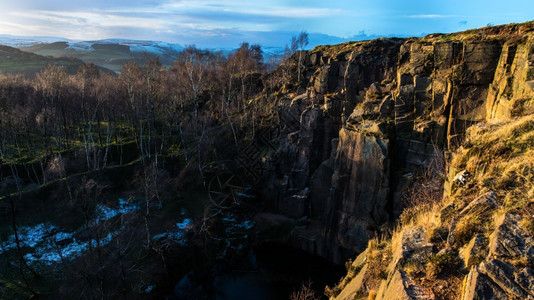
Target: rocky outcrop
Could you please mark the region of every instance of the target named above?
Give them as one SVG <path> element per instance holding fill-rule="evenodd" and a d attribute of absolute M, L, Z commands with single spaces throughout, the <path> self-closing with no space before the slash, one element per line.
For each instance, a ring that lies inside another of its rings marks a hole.
<path fill-rule="evenodd" d="M 482 263 L 477 267 L 473 267 L 467 277 L 465 282 L 462 299 L 508 299 L 512 298 L 521 299 L 534 299 L 534 293 L 532 289 L 533 276 L 532 269 L 526 267 L 520 271 L 515 267 L 504 261 L 494 259 L 490 259 Z"/>
<path fill-rule="evenodd" d="M 519 224 L 520 218 L 518 215 L 506 214 L 497 222 L 496 231 L 490 236 L 489 255 L 493 257 L 509 259 L 523 259 L 527 261 L 534 261 L 534 238 L 523 228 Z"/>
<path fill-rule="evenodd" d="M 388 156 L 388 140 L 370 136 L 363 135 L 353 131 L 342 129 L 340 133 L 336 157 L 334 163 L 334 172 L 331 179 L 330 195 L 327 199 L 324 221 L 327 239 L 331 245 L 341 246 L 341 249 L 349 249 L 355 251 L 362 251 L 365 247 L 371 233 L 369 226 L 378 226 L 388 220 L 389 216 L 386 209 L 388 202 L 389 187 L 390 183 L 389 174 L 390 163 Z M 346 261 L 346 255 L 338 251 L 339 247 L 333 247 L 327 250 L 327 255 L 331 257 L 336 261 Z"/>
<path fill-rule="evenodd" d="M 507 299 L 506 293 L 498 286 L 494 283 L 486 276 L 478 271 L 477 268 L 473 268 L 467 277 L 463 293 L 463 299 Z"/>
<path fill-rule="evenodd" d="M 386 284 L 382 285 L 386 288 L 381 288 L 377 295 L 376 300 L 384 300 L 388 299 L 397 300 L 410 300 L 414 299 L 427 300 L 437 299 L 432 292 L 424 289 L 417 284 L 402 271 L 397 270 Z"/>
<path fill-rule="evenodd" d="M 427 231 L 424 228 L 420 227 L 408 227 L 403 230 L 401 234 L 401 244 L 393 258 L 394 265 L 395 264 L 405 265 L 409 263 L 425 264 L 427 260 L 433 253 L 433 244 L 429 242 Z"/>
<path fill-rule="evenodd" d="M 306 246 L 322 256 L 339 263 L 365 248 L 369 238 L 375 235 L 381 226 L 399 216 L 403 208 L 403 195 L 419 169 L 430 165 L 437 153 L 456 148 L 462 140 L 466 129 L 477 122 L 505 118 L 531 110 L 529 99 L 534 98 L 534 53 L 532 27 L 529 23 L 523 26 L 496 29 L 483 36 L 474 32 L 445 35 L 433 35 L 418 39 L 384 39 L 331 46 L 319 47 L 307 53 L 304 78 L 300 85 L 306 89 L 283 100 L 280 109 L 282 122 L 279 152 L 282 158 L 280 166 L 270 172 L 269 185 L 263 192 L 273 205 L 288 215 L 313 219 L 318 227 L 314 247 Z"/>

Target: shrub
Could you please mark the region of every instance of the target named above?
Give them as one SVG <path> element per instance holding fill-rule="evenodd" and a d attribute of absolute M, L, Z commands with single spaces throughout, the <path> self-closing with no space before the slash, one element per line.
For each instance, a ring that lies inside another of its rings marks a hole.
<path fill-rule="evenodd" d="M 411 260 L 409 260 L 404 264 L 403 269 L 410 277 L 418 277 L 424 273 L 425 269 L 425 265 L 417 261 Z"/>
<path fill-rule="evenodd" d="M 428 260 L 427 267 L 427 274 L 430 278 L 435 277 L 444 272 L 454 272 L 460 266 L 461 262 L 458 256 L 455 252 L 451 251 L 443 251 L 435 255 L 430 256 Z"/>
<path fill-rule="evenodd" d="M 447 227 L 441 226 L 440 227 L 432 228 L 430 231 L 429 236 L 429 240 L 430 242 L 435 244 L 444 242 L 447 240 L 448 234 L 449 232 Z"/>
<path fill-rule="evenodd" d="M 453 233 L 455 243 L 458 245 L 463 245 L 469 242 L 473 236 L 481 230 L 482 224 L 481 220 L 476 216 L 472 215 L 470 216 L 466 216 L 459 220 Z"/>
<path fill-rule="evenodd" d="M 312 283 L 313 282 L 309 281 L 306 283 L 302 283 L 300 289 L 297 291 L 293 291 L 290 296 L 290 300 L 318 300 L 319 298 L 316 294 L 316 293 L 312 288 Z"/>
<path fill-rule="evenodd" d="M 363 265 L 353 265 L 353 261 L 354 260 L 350 259 L 345 263 L 345 267 L 347 271 L 347 276 L 354 276 L 358 274 L 363 267 Z"/>
<path fill-rule="evenodd" d="M 324 295 L 328 297 L 329 298 L 335 298 L 341 291 L 339 287 L 337 286 L 332 287 L 334 288 L 329 288 L 331 287 L 327 285 L 325 288 Z"/>

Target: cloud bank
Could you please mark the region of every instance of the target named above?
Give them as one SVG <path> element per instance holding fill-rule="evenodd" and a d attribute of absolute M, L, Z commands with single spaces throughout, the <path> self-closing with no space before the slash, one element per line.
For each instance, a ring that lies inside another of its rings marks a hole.
<path fill-rule="evenodd" d="M 44 36 L 58 36 L 80 40 L 92 40 L 110 38 L 119 38 L 164 41 L 183 44 L 196 44 L 200 46 L 235 46 L 244 41 L 272 46 L 283 46 L 292 35 L 304 30 L 328 40 L 345 40 L 359 35 L 361 31 L 368 32 L 370 36 L 413 35 L 436 32 L 450 32 L 465 29 L 465 24 L 475 27 L 491 23 L 495 24 L 526 21 L 534 15 L 534 7 L 527 1 L 509 1 L 505 4 L 488 5 L 481 1 L 468 2 L 455 0 L 445 2 L 413 1 L 405 4 L 395 0 L 377 0 L 370 2 L 332 0 L 327 2 L 315 0 L 303 1 L 292 0 L 286 1 L 276 0 L 252 1 L 230 0 L 226 1 L 202 0 L 99 0 L 89 1 L 73 0 L 69 1 L 57 0 L 18 0 L 0 4 L 0 34 Z"/>

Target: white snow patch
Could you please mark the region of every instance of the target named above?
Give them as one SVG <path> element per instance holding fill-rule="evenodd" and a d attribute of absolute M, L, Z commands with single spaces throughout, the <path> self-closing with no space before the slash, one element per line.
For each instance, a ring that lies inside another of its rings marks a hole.
<path fill-rule="evenodd" d="M 177 223 L 176 225 L 178 229 L 183 230 L 190 228 L 192 225 L 192 221 L 193 220 L 185 218 L 182 222 Z"/>
<path fill-rule="evenodd" d="M 65 232 L 58 231 L 57 227 L 49 223 L 43 223 L 32 226 L 19 227 L 17 231 L 20 247 L 28 247 L 34 250 L 24 255 L 25 259 L 30 263 L 40 262 L 48 265 L 59 262 L 63 259 L 71 259 L 79 256 L 89 249 L 89 244 L 93 247 L 108 245 L 120 231 L 111 232 L 107 235 L 99 240 L 81 241 L 74 238 L 75 233 Z M 139 206 L 120 198 L 118 208 L 111 208 L 100 204 L 96 209 L 96 217 L 95 222 L 108 220 L 120 214 L 127 214 L 139 210 Z M 0 245 L 1 251 L 8 251 L 17 247 L 16 239 L 13 233 L 7 240 Z"/>
<path fill-rule="evenodd" d="M 100 221 L 106 221 L 113 218 L 118 215 L 122 214 L 126 214 L 134 212 L 140 209 L 139 205 L 132 203 L 127 201 L 122 198 L 119 198 L 119 204 L 118 208 L 114 208 L 108 207 L 104 205 L 98 205 L 96 209 L 97 223 Z"/>
<path fill-rule="evenodd" d="M 186 218 L 181 222 L 176 223 L 176 231 L 167 232 L 156 235 L 153 238 L 153 240 L 162 240 L 169 239 L 183 246 L 187 243 L 186 233 L 193 228 L 193 223 L 191 219 Z"/>
<path fill-rule="evenodd" d="M 29 226 L 19 227 L 17 232 L 18 232 L 19 243 L 21 247 L 29 247 L 33 248 L 39 243 L 48 235 L 55 231 L 56 227 L 50 224 L 46 223 L 42 223 L 34 226 Z M 6 251 L 11 249 L 16 248 L 16 238 L 14 234 L 9 237 L 7 241 L 3 243 L 2 248 Z"/>
<path fill-rule="evenodd" d="M 155 287 L 154 285 L 150 285 L 146 287 L 144 291 L 146 293 L 144 294 L 149 294 Z"/>

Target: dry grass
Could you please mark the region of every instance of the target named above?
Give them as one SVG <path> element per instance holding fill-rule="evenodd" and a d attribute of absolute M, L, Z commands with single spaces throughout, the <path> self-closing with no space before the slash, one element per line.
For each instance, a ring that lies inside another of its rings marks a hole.
<path fill-rule="evenodd" d="M 454 232 L 455 242 L 456 245 L 464 245 L 468 243 L 475 234 L 482 231 L 483 223 L 480 217 L 473 215 L 467 215 L 459 220 L 457 224 Z"/>
<path fill-rule="evenodd" d="M 382 240 L 375 238 L 369 241 L 367 250 L 368 252 L 367 258 L 368 268 L 368 275 L 363 279 L 364 285 L 368 290 L 378 290 L 380 285 L 381 281 L 387 279 L 388 273 L 387 268 L 392 258 L 392 252 L 391 243 L 387 240 Z"/>
<path fill-rule="evenodd" d="M 495 191 L 498 195 L 498 201 L 502 208 L 497 210 L 502 212 L 527 207 L 534 191 L 533 185 L 534 179 L 534 116 L 527 116 L 508 123 L 492 124 L 481 127 L 472 127 L 468 132 L 468 138 L 464 147 L 459 149 L 451 162 L 451 170 L 467 170 L 473 175 L 471 180 L 465 187 L 457 187 L 446 201 L 458 204 L 450 217 L 444 219 L 442 225 L 441 210 L 445 201 L 440 196 L 439 189 L 433 189 L 433 184 L 441 178 L 432 174 L 422 174 L 407 194 L 407 207 L 401 216 L 399 225 L 393 233 L 391 242 L 393 251 L 401 249 L 401 232 L 404 227 L 421 226 L 427 229 L 438 250 L 446 246 L 445 237 L 448 232 L 447 228 L 455 214 L 476 197 L 490 190 Z M 438 288 L 446 281 L 450 288 L 459 286 L 462 275 L 456 271 L 458 264 L 457 255 L 448 253 L 432 256 L 426 266 L 416 265 L 407 265 L 405 271 L 424 287 L 430 288 L 438 295 L 445 295 L 445 289 Z M 458 219 L 454 233 L 455 245 L 449 245 L 456 249 L 469 242 L 475 233 L 489 233 L 492 229 L 492 211 L 478 215 L 474 212 Z M 523 208 L 523 227 L 534 229 L 531 221 L 534 215 Z M 531 219 L 525 215 L 533 215 Z"/>
<path fill-rule="evenodd" d="M 392 258 L 391 240 L 389 239 L 376 237 L 369 240 L 366 251 L 365 264 L 367 264 L 367 269 L 362 280 L 362 289 L 356 292 L 355 299 L 360 299 L 368 295 L 369 299 L 374 299 L 382 281 L 387 279 L 388 275 L 388 266 Z M 325 295 L 330 298 L 336 297 L 350 281 L 355 276 L 359 273 L 363 266 L 356 266 L 349 260 L 346 265 L 348 275 L 341 279 L 337 285 L 331 288 L 328 285 L 325 289 Z"/>
<path fill-rule="evenodd" d="M 521 226 L 534 235 L 534 177 L 534 114 L 507 123 L 496 123 L 483 126 L 473 126 L 468 131 L 465 145 L 457 150 L 450 163 L 449 172 L 468 170 L 472 175 L 472 179 L 463 187 L 454 187 L 447 199 L 443 199 L 443 179 L 445 175 L 444 168 L 440 168 L 438 172 L 426 171 L 416 175 L 415 182 L 405 195 L 405 208 L 389 240 L 373 239 L 369 241 L 367 261 L 369 273 L 364 279 L 370 300 L 374 298 L 381 282 L 393 271 L 386 266 L 397 267 L 391 262 L 392 254 L 400 251 L 403 228 L 421 226 L 427 230 L 431 241 L 438 251 L 448 247 L 453 247 L 448 251 L 443 251 L 433 255 L 425 265 L 403 265 L 404 271 L 424 288 L 431 289 L 437 297 L 447 299 L 458 298 L 463 276 L 458 270 L 460 265 L 457 250 L 470 241 L 477 232 L 488 235 L 494 230 L 494 219 L 499 215 L 513 211 L 522 215 Z M 473 210 L 459 218 L 457 213 L 477 197 L 491 190 L 497 193 L 497 201 L 500 207 L 492 210 Z M 455 203 L 451 214 L 442 218 L 441 211 L 445 203 Z M 457 220 L 452 233 L 455 242 L 451 245 L 447 241 L 449 227 L 456 216 Z M 517 265 L 528 265 L 524 261 L 516 261 Z"/>
<path fill-rule="evenodd" d="M 467 144 L 453 158 L 451 164 L 454 169 L 458 170 L 467 169 L 473 176 L 473 181 L 468 189 L 477 191 L 477 195 L 480 191 L 493 190 L 498 194 L 500 204 L 509 209 L 524 207 L 534 193 L 533 183 L 534 179 L 534 115 L 520 118 L 508 123 L 490 124 L 485 127 L 472 126 L 468 131 Z M 459 189 L 454 196 L 458 199 L 470 192 Z M 466 201 L 473 200 L 467 197 Z"/>

